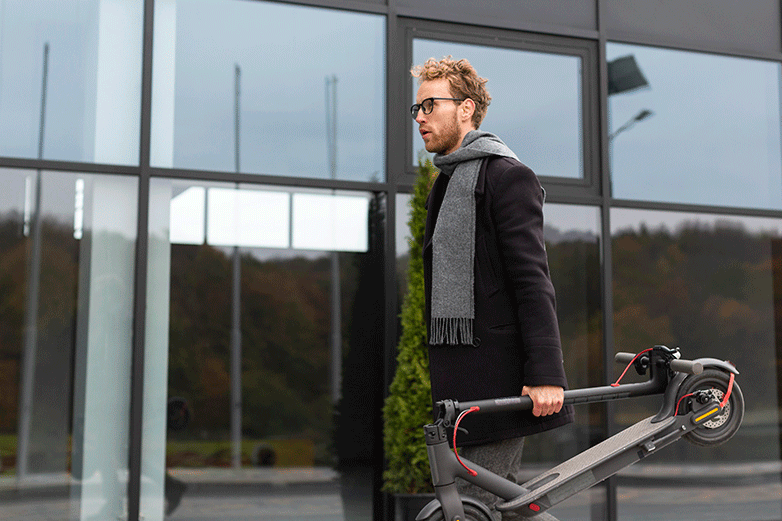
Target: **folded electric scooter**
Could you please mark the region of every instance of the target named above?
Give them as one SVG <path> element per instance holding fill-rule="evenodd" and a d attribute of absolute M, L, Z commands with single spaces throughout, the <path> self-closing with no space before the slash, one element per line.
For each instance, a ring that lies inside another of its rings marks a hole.
<path fill-rule="evenodd" d="M 649 380 L 642 383 L 618 384 L 608 386 L 569 390 L 564 393 L 564 404 L 583 404 L 663 394 L 661 409 L 657 414 L 641 421 L 521 485 L 503 478 L 459 456 L 448 444 L 448 431 L 453 427 L 455 448 L 459 421 L 467 414 L 532 409 L 532 403 L 528 396 L 465 402 L 446 400 L 437 403 L 439 412 L 437 421 L 424 427 L 428 454 L 436 498 L 423 508 L 417 517 L 416 521 L 493 521 L 488 507 L 474 498 L 459 496 L 454 479 L 460 477 L 504 499 L 496 508 L 500 511 L 513 511 L 523 517 L 532 517 L 615 474 L 619 471 L 683 437 L 696 445 L 713 446 L 723 443 L 732 437 L 740 427 L 744 412 L 744 400 L 740 389 L 734 380 L 739 371 L 728 362 L 712 358 L 702 358 L 690 361 L 681 359 L 678 349 L 656 346 L 636 354 L 618 353 L 615 361 L 634 367 L 640 375 L 649 374 Z"/>

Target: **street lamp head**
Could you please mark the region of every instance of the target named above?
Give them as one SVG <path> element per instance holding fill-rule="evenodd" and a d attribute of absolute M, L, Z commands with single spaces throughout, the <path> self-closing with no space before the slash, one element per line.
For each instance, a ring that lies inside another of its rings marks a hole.
<path fill-rule="evenodd" d="M 608 94 L 611 95 L 623 93 L 650 86 L 647 80 L 640 69 L 633 55 L 626 56 L 617 58 L 607 63 L 608 75 Z"/>
<path fill-rule="evenodd" d="M 648 118 L 655 114 L 654 112 L 648 109 L 643 109 L 621 126 L 615 131 L 609 135 L 609 140 L 613 140 L 616 136 L 622 132 L 627 130 L 638 122 Z"/>
<path fill-rule="evenodd" d="M 635 117 L 634 119 L 636 122 L 641 121 L 653 115 L 654 114 L 651 110 L 645 109 L 644 109 L 638 113 Z"/>

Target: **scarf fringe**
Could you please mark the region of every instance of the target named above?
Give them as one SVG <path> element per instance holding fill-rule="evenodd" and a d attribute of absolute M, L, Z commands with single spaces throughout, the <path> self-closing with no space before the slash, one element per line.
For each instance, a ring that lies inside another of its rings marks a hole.
<path fill-rule="evenodd" d="M 473 341 L 473 325 L 474 319 L 470 318 L 459 317 L 457 318 L 433 318 L 431 324 L 431 335 L 430 344 L 437 345 L 445 344 L 452 345 L 458 345 L 463 344 L 472 345 Z"/>

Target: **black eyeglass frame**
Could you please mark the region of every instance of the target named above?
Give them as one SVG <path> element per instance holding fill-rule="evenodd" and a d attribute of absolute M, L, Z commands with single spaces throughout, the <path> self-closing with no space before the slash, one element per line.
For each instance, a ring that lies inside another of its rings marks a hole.
<path fill-rule="evenodd" d="M 435 97 L 431 97 L 423 100 L 419 103 L 413 104 L 410 109 L 412 118 L 415 120 L 417 117 L 419 110 L 423 110 L 423 113 L 426 115 L 430 114 L 433 110 L 434 106 L 434 101 L 439 100 L 446 100 L 463 102 L 468 98 L 463 98 Z M 431 102 L 429 110 L 426 110 L 425 105 L 427 102 Z"/>

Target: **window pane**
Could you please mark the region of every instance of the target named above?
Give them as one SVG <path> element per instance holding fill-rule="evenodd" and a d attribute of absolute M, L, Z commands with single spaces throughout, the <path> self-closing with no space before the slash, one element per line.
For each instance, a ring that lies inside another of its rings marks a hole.
<path fill-rule="evenodd" d="M 782 325 L 782 220 L 654 211 L 616 209 L 611 212 L 616 350 L 636 352 L 656 344 L 681 347 L 684 358 L 712 357 L 732 361 L 741 373 L 735 379 L 743 392 L 746 410 L 742 427 L 732 439 L 719 447 L 702 448 L 681 440 L 659 454 L 621 472 L 619 479 L 618 497 L 620 520 L 648 520 L 650 510 L 660 519 L 680 519 L 683 496 L 690 511 L 704 512 L 700 518 L 714 520 L 757 519 L 780 519 L 782 515 L 780 474 L 779 412 L 779 335 Z M 656 413 L 661 403 L 660 397 L 617 402 L 614 421 L 622 428 Z M 651 484 L 656 488 L 652 497 L 647 492 Z"/>
<path fill-rule="evenodd" d="M 413 39 L 413 65 L 423 64 L 430 57 L 437 59 L 451 54 L 455 59 L 466 58 L 473 65 L 480 76 L 489 80 L 486 85 L 493 99 L 480 129 L 496 134 L 514 151 L 521 161 L 529 166 L 539 175 L 572 178 L 583 178 L 582 132 L 581 57 L 489 47 L 423 39 Z M 413 156 L 410 161 L 416 164 L 418 155 L 425 147 L 413 121 Z M 418 80 L 413 78 L 413 99 L 418 87 Z"/>
<path fill-rule="evenodd" d="M 138 165 L 139 152 L 143 1 L 79 0 L 5 0 L 0 18 L 0 156 Z"/>
<path fill-rule="evenodd" d="M 137 212 L 137 179 L 128 177 L 42 171 L 0 169 L 0 183 L 9 189 L 0 191 L 0 392 L 0 500 L 3 516 L 12 519 L 74 519 L 94 521 L 127 517 L 128 434 Z"/>
<path fill-rule="evenodd" d="M 385 203 L 382 195 L 363 192 L 307 191 L 296 188 L 153 178 L 150 188 L 148 291 L 146 328 L 144 437 L 141 509 L 147 519 L 163 520 L 165 513 L 195 519 L 207 512 L 226 521 L 246 519 L 290 519 L 315 515 L 336 520 L 371 521 L 376 457 L 374 442 L 382 434 L 375 430 L 381 406 L 382 348 L 384 313 L 382 227 Z M 253 242 L 258 216 L 236 210 L 243 203 L 263 205 L 276 196 L 285 196 L 285 219 L 270 218 L 263 226 L 283 228 L 272 233 L 293 239 L 289 247 L 243 246 Z M 204 242 L 204 207 L 211 215 L 237 213 L 219 243 Z M 343 227 L 346 216 L 364 229 L 362 246 L 346 242 L 322 229 Z M 186 229 L 188 221 L 196 230 L 183 237 L 201 236 L 201 242 L 175 244 L 169 231 Z M 317 244 L 307 234 L 297 241 L 299 231 L 310 232 L 321 229 Z M 187 198 L 201 198 L 201 203 L 178 204 L 185 193 Z M 239 249 L 226 242 L 232 237 L 239 241 Z"/>
<path fill-rule="evenodd" d="M 593 207 L 553 204 L 545 204 L 544 209 L 546 246 L 551 274 L 557 297 L 557 312 L 568 384 L 572 388 L 598 386 L 604 383 L 600 262 L 600 222 L 598 209 Z M 527 438 L 525 442 L 524 457 L 526 461 L 524 481 L 529 479 L 586 449 L 604 437 L 605 404 L 577 406 L 576 420 L 573 424 Z M 605 491 L 603 487 L 596 487 L 587 493 L 576 496 L 556 506 L 550 512 L 559 519 L 591 521 L 603 520 L 605 509 Z"/>
<path fill-rule="evenodd" d="M 609 75 L 615 78 L 609 99 L 612 187 L 614 198 L 782 210 L 782 158 L 780 126 L 780 63 L 620 44 L 608 44 Z M 636 70 L 628 57 L 634 59 Z"/>
<path fill-rule="evenodd" d="M 385 98 L 385 19 L 381 16 L 263 2 L 200 0 L 156 0 L 155 17 L 151 161 L 154 166 L 363 181 L 384 180 Z M 207 41 L 208 57 L 203 54 Z"/>

